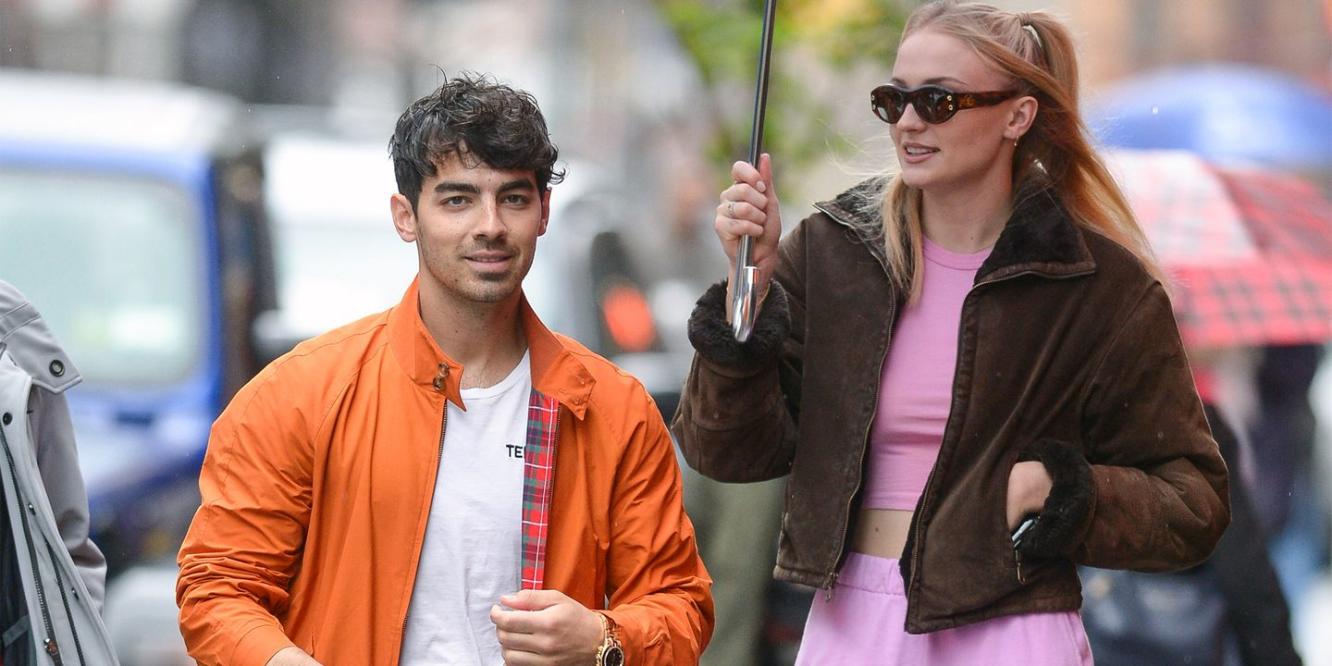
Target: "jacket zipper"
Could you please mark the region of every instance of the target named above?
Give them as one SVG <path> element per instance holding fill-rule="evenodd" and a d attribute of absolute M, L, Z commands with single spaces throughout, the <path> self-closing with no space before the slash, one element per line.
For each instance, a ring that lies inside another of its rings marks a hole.
<path fill-rule="evenodd" d="M 63 579 L 59 569 L 57 557 L 55 552 L 49 542 L 46 542 L 46 547 L 53 564 L 53 568 L 63 607 L 70 624 L 70 632 L 74 643 L 79 664 L 86 664 L 85 659 L 81 648 L 81 644 L 78 637 L 76 626 L 65 589 Z"/>
<path fill-rule="evenodd" d="M 868 439 L 877 410 L 878 403 L 876 390 L 876 399 L 870 420 L 861 439 L 860 450 L 861 469 L 852 493 L 847 500 L 843 518 L 843 528 L 837 558 L 832 571 L 825 579 L 825 601 L 831 601 L 840 571 L 840 566 L 847 551 L 847 541 L 850 525 L 850 511 L 863 484 L 865 458 L 868 450 Z M 831 211 L 816 202 L 814 207 L 842 226 L 850 228 L 852 226 Z M 891 343 L 891 331 L 889 332 L 889 342 L 885 347 L 879 364 L 880 372 Z M 887 264 L 870 250 L 871 255 L 879 262 L 886 277 L 888 273 Z M 892 319 L 896 317 L 897 302 L 894 298 L 890 312 L 890 330 Z"/>
<path fill-rule="evenodd" d="M 45 651 L 51 658 L 56 666 L 63 666 L 58 644 L 55 639 L 53 627 L 40 568 L 27 516 L 29 511 L 35 514 L 35 510 L 31 503 L 24 503 L 20 494 L 21 490 L 19 486 L 15 462 L 7 438 L 0 428 L 0 444 L 3 444 L 15 489 L 15 496 L 20 505 L 19 510 L 20 518 L 30 559 L 36 591 L 42 616 L 42 620 L 46 635 L 43 645 Z M 23 511 L 25 504 L 27 512 Z"/>
<path fill-rule="evenodd" d="M 904 591 L 910 608 L 911 594 L 920 569 L 923 546 L 923 540 L 921 536 L 922 524 L 927 513 L 927 503 L 930 489 L 934 484 L 938 467 L 938 457 L 942 453 L 943 441 L 947 441 L 947 437 L 953 417 L 950 404 L 950 411 L 948 419 L 945 424 L 944 439 L 941 443 L 940 450 L 928 476 L 926 484 L 922 490 L 919 510 L 913 518 L 914 532 L 909 537 L 913 545 L 911 574 Z M 961 329 L 962 321 L 959 321 L 959 329 L 954 376 L 950 385 L 955 389 L 961 360 L 961 347 L 963 340 Z M 968 303 L 978 287 L 988 283 L 973 285 L 964 298 L 962 312 L 966 311 Z"/>
<path fill-rule="evenodd" d="M 447 409 L 448 404 L 447 397 L 445 397 L 441 415 L 441 424 L 436 457 L 435 461 L 436 475 L 438 474 L 438 468 L 441 463 L 447 422 Z M 442 392 L 444 388 L 444 381 L 447 374 L 447 365 L 440 364 L 438 373 L 432 384 L 436 391 Z M 400 658 L 401 642 L 405 637 L 410 609 L 410 593 L 408 611 L 403 616 L 398 650 Z M 425 535 L 422 535 L 422 542 L 418 548 L 423 548 Z M 432 490 L 432 506 L 433 504 L 433 487 Z M 430 517 L 427 516 L 427 524 Z M 418 568 L 419 566 L 419 554 L 418 556 Z"/>
<path fill-rule="evenodd" d="M 550 501 L 547 507 L 547 531 L 549 535 L 549 515 L 553 513 L 554 497 L 555 470 L 556 456 L 552 454 L 550 471 L 551 477 L 549 487 Z M 562 427 L 562 420 L 565 409 L 563 405 L 556 404 L 555 432 L 552 439 L 553 445 L 557 449 L 553 452 L 558 454 L 558 444 L 559 434 Z M 540 589 L 548 589 L 545 580 L 546 564 L 544 558 L 541 563 L 542 579 Z M 609 598 L 604 605 L 609 609 Z M 520 563 L 520 588 L 521 586 L 521 561 Z M 542 552 L 549 553 L 548 547 Z"/>
<path fill-rule="evenodd" d="M 840 570 L 840 566 L 847 551 L 847 541 L 850 525 L 850 512 L 856 497 L 864 483 L 865 465 L 865 459 L 868 452 L 868 438 L 873 426 L 874 419 L 877 415 L 878 399 L 878 393 L 876 389 L 875 404 L 861 440 L 860 449 L 860 472 L 857 478 L 853 491 L 847 500 L 844 512 L 844 519 L 838 558 L 832 572 L 828 578 L 825 590 L 825 600 L 831 602 L 834 590 Z M 881 373 L 891 342 L 891 327 L 896 315 L 897 302 L 893 299 L 889 313 L 889 338 L 885 346 L 878 365 Z"/>
<path fill-rule="evenodd" d="M 963 312 L 965 312 L 967 304 L 979 288 L 1027 275 L 1038 275 L 1051 279 L 1069 279 L 1086 275 L 1092 271 L 1082 271 L 1066 275 L 1055 276 L 1032 270 L 1024 270 L 1013 274 L 980 282 L 972 286 L 964 298 Z M 914 584 L 922 564 L 923 539 L 921 535 L 921 521 L 917 519 L 911 538 L 914 544 L 911 576 L 907 583 L 905 591 L 910 609 Z M 932 469 L 922 494 L 920 517 L 926 514 L 925 498 L 934 482 L 936 470 Z M 1014 550 L 1017 567 L 1018 581 L 1025 584 L 1025 579 L 1022 573 L 1020 555 Z M 959 331 L 957 357 L 961 361 L 961 347 L 963 339 L 960 328 L 963 322 L 959 322 Z M 953 385 L 957 386 L 958 367 L 955 363 Z M 952 413 L 945 427 L 945 435 L 948 434 L 952 419 Z"/>

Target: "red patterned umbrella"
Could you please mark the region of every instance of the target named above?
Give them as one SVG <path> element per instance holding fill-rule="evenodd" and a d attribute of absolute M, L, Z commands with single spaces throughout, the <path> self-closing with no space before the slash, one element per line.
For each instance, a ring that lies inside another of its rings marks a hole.
<path fill-rule="evenodd" d="M 1106 157 L 1171 281 L 1172 296 L 1181 332 L 1189 346 L 1214 347 L 1268 344 L 1295 344 L 1332 340 L 1332 206 L 1314 186 L 1294 176 L 1264 170 L 1215 167 L 1188 153 L 1168 151 L 1114 151 Z"/>

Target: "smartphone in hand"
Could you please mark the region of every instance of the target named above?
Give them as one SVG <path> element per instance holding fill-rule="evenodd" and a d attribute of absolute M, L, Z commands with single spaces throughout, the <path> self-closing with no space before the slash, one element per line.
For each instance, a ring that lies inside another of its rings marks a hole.
<path fill-rule="evenodd" d="M 1015 551 L 1019 546 L 1023 539 L 1037 522 L 1040 516 L 1039 514 L 1028 514 L 1020 523 L 1016 529 L 1012 532 L 1011 538 Z"/>

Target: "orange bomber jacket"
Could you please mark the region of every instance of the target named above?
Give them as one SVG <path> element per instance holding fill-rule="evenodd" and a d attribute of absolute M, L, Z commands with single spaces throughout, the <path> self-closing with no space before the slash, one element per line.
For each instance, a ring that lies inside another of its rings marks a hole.
<path fill-rule="evenodd" d="M 303 343 L 271 364 L 239 392 L 214 425 L 200 479 L 202 501 L 180 551 L 177 590 L 181 628 L 191 655 L 203 665 L 262 666 L 277 651 L 294 644 L 329 666 L 397 663 L 433 493 L 443 437 L 445 400 L 461 405 L 459 384 L 463 368 L 442 353 L 424 327 L 418 311 L 418 285 L 413 283 L 398 306 Z M 653 402 L 638 381 L 570 339 L 548 331 L 524 301 L 522 317 L 530 351 L 534 393 L 556 408 L 553 471 L 545 487 L 549 508 L 544 550 L 531 547 L 524 533 L 524 580 L 537 571 L 535 586 L 559 590 L 589 608 L 602 609 L 618 625 L 628 664 L 695 664 L 713 629 L 711 582 L 697 553 L 693 529 L 683 509 L 680 474 L 669 435 Z M 532 562 L 527 551 L 544 553 Z"/>

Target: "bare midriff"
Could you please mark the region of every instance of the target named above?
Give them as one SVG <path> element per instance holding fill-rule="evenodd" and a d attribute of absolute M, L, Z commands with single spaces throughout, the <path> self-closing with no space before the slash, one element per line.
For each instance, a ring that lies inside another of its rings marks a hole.
<path fill-rule="evenodd" d="M 881 558 L 900 558 L 909 532 L 913 511 L 890 509 L 862 509 L 859 515 L 851 543 L 851 551 Z"/>

